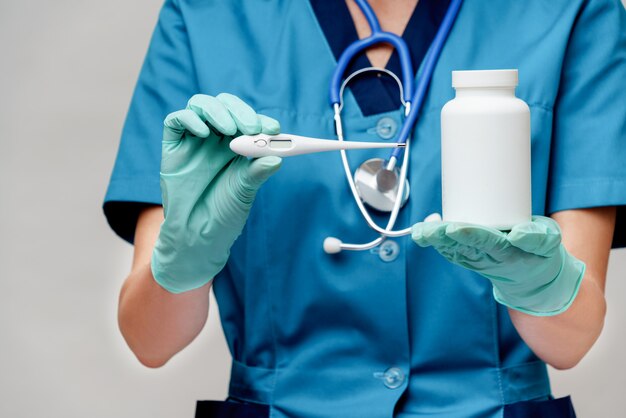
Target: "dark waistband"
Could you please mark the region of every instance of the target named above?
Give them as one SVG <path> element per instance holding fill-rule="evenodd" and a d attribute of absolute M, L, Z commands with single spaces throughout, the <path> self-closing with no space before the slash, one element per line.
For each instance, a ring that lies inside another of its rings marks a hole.
<path fill-rule="evenodd" d="M 558 399 L 552 399 L 541 401 L 526 401 L 504 406 L 503 414 L 503 418 L 577 418 L 569 396 Z M 225 401 L 198 401 L 195 418 L 270 418 L 270 407 L 267 405 L 250 403 L 229 399 Z"/>

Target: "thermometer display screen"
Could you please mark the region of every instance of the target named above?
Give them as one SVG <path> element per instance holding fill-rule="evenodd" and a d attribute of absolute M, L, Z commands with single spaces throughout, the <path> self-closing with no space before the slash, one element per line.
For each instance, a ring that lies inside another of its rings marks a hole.
<path fill-rule="evenodd" d="M 287 139 L 288 140 L 281 140 L 274 139 L 270 140 L 270 147 L 276 149 L 288 149 L 292 147 L 292 141 Z"/>

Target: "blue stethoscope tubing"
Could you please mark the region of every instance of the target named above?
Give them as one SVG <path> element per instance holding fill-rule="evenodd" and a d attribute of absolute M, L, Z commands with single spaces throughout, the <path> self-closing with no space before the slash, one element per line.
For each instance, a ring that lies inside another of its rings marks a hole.
<path fill-rule="evenodd" d="M 346 244 L 333 237 L 327 238 L 324 244 L 325 250 L 330 253 L 338 252 L 342 250 L 365 250 L 375 247 L 388 237 L 396 237 L 410 234 L 410 228 L 394 231 L 393 227 L 403 200 L 409 153 L 409 138 L 423 104 L 436 64 L 461 7 L 463 0 L 451 0 L 440 26 L 423 61 L 422 70 L 417 79 L 417 86 L 413 89 L 414 75 L 410 54 L 407 44 L 400 36 L 382 30 L 374 11 L 366 0 L 354 0 L 366 18 L 371 30 L 370 36 L 352 43 L 340 56 L 330 81 L 330 103 L 334 110 L 335 129 L 339 140 L 343 141 L 343 131 L 341 117 L 342 95 L 345 84 L 343 80 L 346 69 L 354 57 L 369 47 L 382 43 L 391 44 L 398 52 L 402 75 L 401 91 L 403 103 L 405 107 L 405 119 L 397 137 L 397 142 L 406 144 L 405 148 L 397 148 L 393 150 L 388 161 L 387 170 L 393 170 L 403 151 L 405 153 L 400 171 L 400 177 L 395 201 L 386 227 L 382 228 L 373 221 L 359 196 L 347 159 L 345 151 L 341 152 L 342 160 L 350 188 L 360 211 L 370 227 L 381 235 L 374 240 L 364 244 Z"/>

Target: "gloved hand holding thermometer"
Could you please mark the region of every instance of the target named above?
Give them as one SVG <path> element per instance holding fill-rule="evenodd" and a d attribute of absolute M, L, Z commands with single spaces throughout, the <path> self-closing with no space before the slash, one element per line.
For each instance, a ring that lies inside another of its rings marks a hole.
<path fill-rule="evenodd" d="M 261 133 L 273 135 L 279 133 L 280 127 L 276 120 L 256 113 L 252 108 L 235 96 L 228 94 L 221 94 L 216 97 L 204 95 L 195 95 L 189 100 L 187 108 L 168 115 L 164 123 L 160 180 L 165 218 L 152 254 L 151 265 L 153 275 L 157 283 L 170 292 L 179 293 L 198 288 L 209 282 L 225 266 L 232 245 L 243 229 L 257 191 L 262 184 L 280 167 L 281 159 L 275 155 L 251 160 L 237 155 L 230 150 L 229 141 L 237 134 L 253 135 Z"/>
<path fill-rule="evenodd" d="M 548 217 L 534 216 L 530 222 L 515 225 L 508 233 L 491 228 L 467 223 L 438 221 L 416 223 L 412 230 L 412 240 L 422 247 L 431 246 L 450 262 L 474 271 L 490 280 L 493 285 L 494 296 L 497 301 L 509 307 L 531 315 L 540 316 L 556 315 L 565 311 L 572 303 L 577 293 L 585 271 L 585 264 L 568 253 L 561 242 L 561 232 L 557 222 Z"/>

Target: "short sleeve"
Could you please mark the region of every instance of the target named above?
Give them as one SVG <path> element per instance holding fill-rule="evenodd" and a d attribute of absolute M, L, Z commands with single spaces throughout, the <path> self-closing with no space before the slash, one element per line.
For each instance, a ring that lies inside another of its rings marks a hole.
<path fill-rule="evenodd" d="M 184 107 L 189 97 L 197 92 L 197 81 L 185 25 L 177 3 L 173 0 L 167 0 L 162 8 L 132 99 L 123 130 L 117 156 L 103 206 L 104 212 L 112 229 L 125 240 L 133 242 L 137 218 L 141 210 L 147 206 L 161 204 L 161 195 L 159 181 L 159 170 L 161 154 L 161 139 L 164 119 L 167 114 Z"/>
<path fill-rule="evenodd" d="M 626 130 L 626 12 L 619 0 L 590 0 L 584 1 L 571 32 L 563 64 L 560 87 L 554 110 L 553 141 L 548 194 L 548 212 L 553 213 L 561 210 L 607 206 L 618 206 L 618 218 L 613 243 L 613 247 L 626 246 Z"/>

